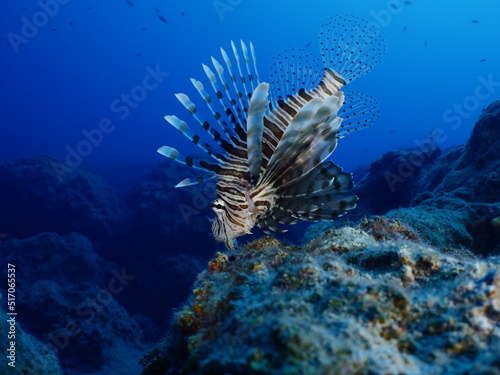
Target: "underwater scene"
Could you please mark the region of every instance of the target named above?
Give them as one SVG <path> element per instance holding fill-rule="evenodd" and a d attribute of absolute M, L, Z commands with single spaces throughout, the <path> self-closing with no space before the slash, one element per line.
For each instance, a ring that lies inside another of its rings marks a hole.
<path fill-rule="evenodd" d="M 20 0 L 0 3 L 0 28 L 4 42 L 0 44 L 0 198 L 0 375 L 142 375 L 207 374 L 213 375 L 458 374 L 479 375 L 500 374 L 500 30 L 498 1 L 363 0 L 359 1 L 168 0 Z"/>

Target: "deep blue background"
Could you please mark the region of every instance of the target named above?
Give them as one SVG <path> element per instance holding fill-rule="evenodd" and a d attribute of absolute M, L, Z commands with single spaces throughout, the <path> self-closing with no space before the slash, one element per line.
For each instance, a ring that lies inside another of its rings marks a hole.
<path fill-rule="evenodd" d="M 134 7 L 124 1 L 66 0 L 44 26 L 17 51 L 9 42 L 13 34 L 22 35 L 23 17 L 31 21 L 42 8 L 37 1 L 0 2 L 0 28 L 4 41 L 0 46 L 0 161 L 30 155 L 47 154 L 64 159 L 70 146 L 73 150 L 84 137 L 82 131 L 97 128 L 103 118 L 110 118 L 116 127 L 80 163 L 101 171 L 119 188 L 128 188 L 142 172 L 146 173 L 151 165 L 163 160 L 155 149 L 165 144 L 184 148 L 188 143 L 164 121 L 163 115 L 174 114 L 191 121 L 190 117 L 173 96 L 176 92 L 194 93 L 188 78 L 204 79 L 201 62 L 209 63 L 210 55 L 219 56 L 219 46 L 229 48 L 229 40 L 251 40 L 255 44 L 262 79 L 266 79 L 273 54 L 292 44 L 303 46 L 313 40 L 310 50 L 316 52 L 316 37 L 320 25 L 327 16 L 338 14 L 354 14 L 381 25 L 388 47 L 387 54 L 375 70 L 351 85 L 376 97 L 380 103 L 381 116 L 373 127 L 351 136 L 341 142 L 333 157 L 334 161 L 349 171 L 378 157 L 388 150 L 414 146 L 416 141 L 428 137 L 433 128 L 443 128 L 447 139 L 443 147 L 465 142 L 482 107 L 500 96 L 498 87 L 485 98 L 474 100 L 481 77 L 500 82 L 500 26 L 498 19 L 500 5 L 496 0 L 434 2 L 415 0 L 411 6 L 400 1 L 374 0 L 344 2 L 327 0 L 292 1 L 276 0 L 221 0 L 229 7 L 222 14 L 217 12 L 214 1 L 186 1 L 132 0 Z M 157 67 L 170 75 L 122 120 L 111 109 L 112 103 L 141 83 L 148 66 Z M 445 112 L 465 101 L 473 111 L 464 111 L 459 122 L 443 120 Z M 155 7 L 169 23 L 161 21 Z"/>

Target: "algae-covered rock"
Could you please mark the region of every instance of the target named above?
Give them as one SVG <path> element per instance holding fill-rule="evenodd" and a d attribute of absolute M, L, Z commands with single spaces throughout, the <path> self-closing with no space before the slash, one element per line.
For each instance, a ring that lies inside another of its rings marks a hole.
<path fill-rule="evenodd" d="M 500 368 L 500 280 L 500 259 L 479 260 L 466 253 L 443 253 L 418 241 L 411 230 L 404 228 L 401 223 L 388 219 L 365 222 L 364 228 L 376 237 L 358 228 L 331 229 L 304 247 L 287 246 L 269 237 L 251 243 L 237 253 L 218 253 L 198 278 L 191 299 L 176 313 L 170 334 L 143 358 L 144 374 L 429 374 L 496 374 Z"/>

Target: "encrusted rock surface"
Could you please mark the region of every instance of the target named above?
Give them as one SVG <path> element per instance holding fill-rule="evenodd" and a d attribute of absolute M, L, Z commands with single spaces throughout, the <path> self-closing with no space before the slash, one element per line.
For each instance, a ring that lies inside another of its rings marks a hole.
<path fill-rule="evenodd" d="M 172 332 L 143 358 L 144 374 L 393 374 L 497 374 L 500 370 L 500 261 L 498 257 L 482 260 L 476 258 L 466 251 L 444 253 L 420 242 L 415 233 L 396 220 L 377 220 L 362 223 L 363 229 L 347 227 L 328 231 L 302 248 L 285 245 L 269 237 L 254 242 L 236 253 L 218 253 L 199 276 L 189 302 L 174 316 Z"/>

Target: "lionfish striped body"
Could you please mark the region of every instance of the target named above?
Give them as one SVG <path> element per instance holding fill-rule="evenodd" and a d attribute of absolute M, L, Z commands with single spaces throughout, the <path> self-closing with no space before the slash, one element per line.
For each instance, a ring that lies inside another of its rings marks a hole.
<path fill-rule="evenodd" d="M 253 44 L 248 47 L 241 41 L 241 56 L 235 45 L 231 42 L 235 65 L 225 51 L 221 49 L 225 67 L 212 57 L 214 70 L 203 64 L 203 68 L 215 94 L 210 96 L 200 81 L 191 80 L 222 131 L 215 130 L 211 123 L 201 118 L 195 105 L 185 93 L 175 95 L 206 132 L 209 141 L 205 141 L 188 127 L 187 123 L 174 116 L 165 116 L 166 120 L 206 153 L 209 158 L 202 160 L 183 156 L 174 148 L 163 146 L 157 151 L 161 154 L 202 172 L 197 179 L 184 179 L 177 187 L 188 186 L 217 177 L 217 199 L 211 204 L 216 216 L 212 223 L 212 231 L 216 240 L 225 242 L 228 248 L 234 249 L 234 239 L 249 232 L 256 224 L 264 231 L 284 231 L 278 224 L 295 224 L 302 221 L 330 220 L 355 207 L 357 197 L 350 192 L 353 186 L 352 176 L 327 159 L 337 146 L 337 141 L 348 133 L 370 125 L 377 114 L 374 99 L 358 93 L 351 94 L 342 110 L 346 98 L 341 90 L 345 84 L 367 73 L 381 57 L 384 47 L 380 37 L 372 33 L 364 22 L 352 17 L 340 17 L 323 25 L 319 36 L 323 67 L 316 69 L 314 61 L 293 51 L 287 51 L 275 59 L 271 84 L 260 83 Z"/>

